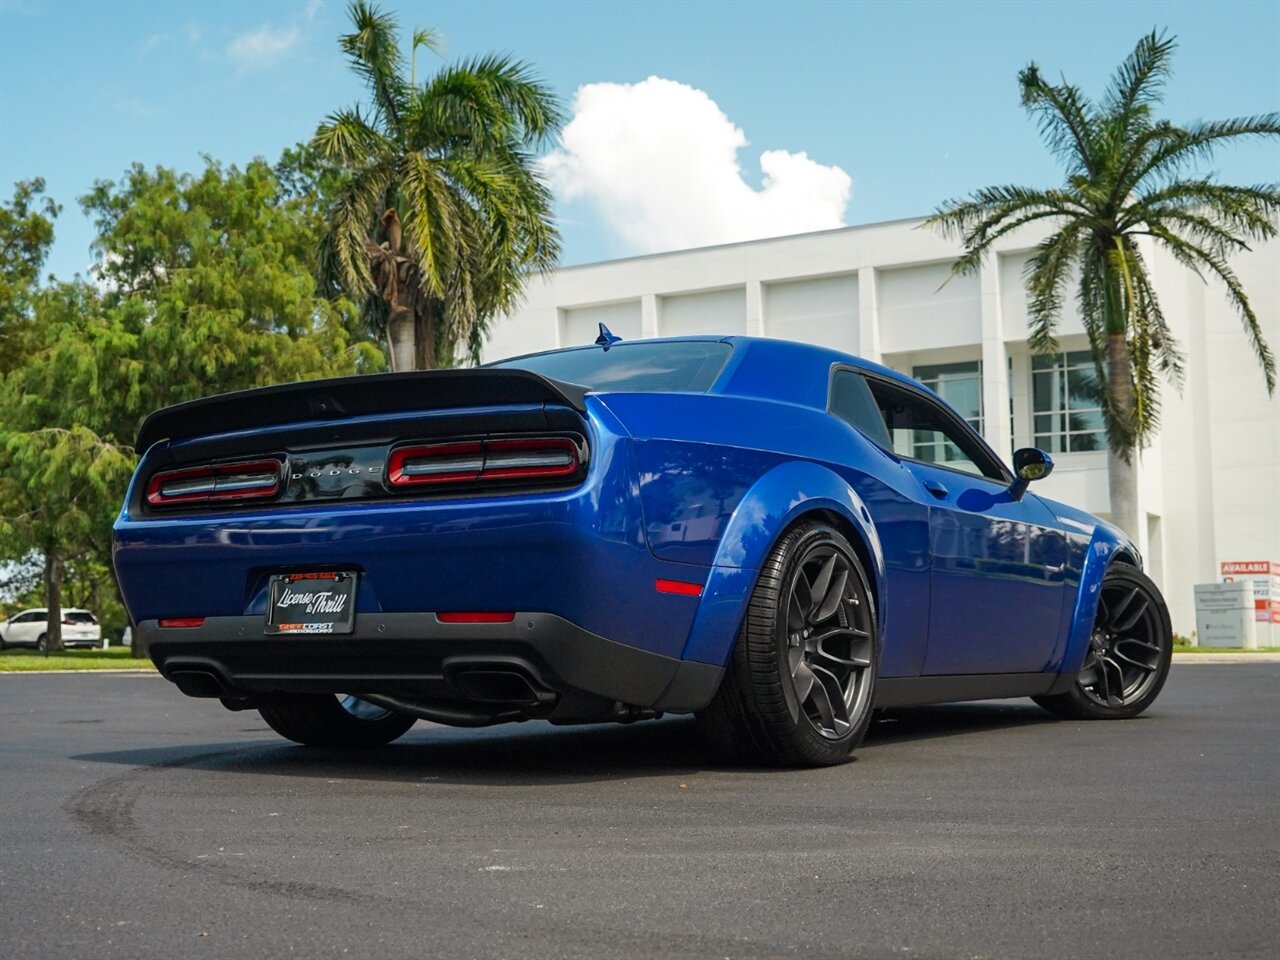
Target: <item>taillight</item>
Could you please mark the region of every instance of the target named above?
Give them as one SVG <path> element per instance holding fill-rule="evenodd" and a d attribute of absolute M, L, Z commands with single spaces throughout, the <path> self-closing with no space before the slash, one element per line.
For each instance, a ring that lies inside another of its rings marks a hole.
<path fill-rule="evenodd" d="M 580 470 L 581 457 L 577 443 L 566 437 L 529 437 L 421 444 L 397 448 L 391 452 L 386 473 L 388 483 L 393 487 L 502 480 L 555 479 L 572 476 Z"/>
<path fill-rule="evenodd" d="M 280 492 L 282 484 L 282 464 L 277 459 L 205 465 L 159 472 L 152 477 L 148 485 L 146 500 L 152 506 L 161 507 L 272 498 Z"/>

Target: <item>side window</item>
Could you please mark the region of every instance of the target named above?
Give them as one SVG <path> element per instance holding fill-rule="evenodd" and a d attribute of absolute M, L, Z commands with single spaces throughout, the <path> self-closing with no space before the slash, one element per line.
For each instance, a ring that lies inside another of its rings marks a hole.
<path fill-rule="evenodd" d="M 886 449 L 892 449 L 893 445 L 886 427 L 885 421 L 865 380 L 854 371 L 837 369 L 833 375 L 829 408 L 832 414 L 848 423 L 873 442 Z"/>
<path fill-rule="evenodd" d="M 869 386 L 882 417 L 890 440 L 889 448 L 898 456 L 945 467 L 1003 482 L 1005 478 L 1003 468 L 959 418 L 949 415 L 939 403 L 906 388 L 875 379 Z"/>

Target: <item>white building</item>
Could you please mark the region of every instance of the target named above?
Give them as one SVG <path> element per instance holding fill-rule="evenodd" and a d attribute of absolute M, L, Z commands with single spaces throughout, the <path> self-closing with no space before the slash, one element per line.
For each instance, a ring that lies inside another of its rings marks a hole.
<path fill-rule="evenodd" d="M 1105 447 L 1097 405 L 1088 397 L 1093 368 L 1079 319 L 1069 307 L 1060 326 L 1061 357 L 1033 358 L 1027 346 L 1027 307 L 1021 272 L 1036 235 L 1014 234 L 976 276 L 943 283 L 960 248 L 913 219 L 570 267 L 531 282 L 523 308 L 496 324 L 485 360 L 594 341 L 599 321 L 625 339 L 698 333 L 756 335 L 817 342 L 882 363 L 927 382 L 973 422 L 1006 460 L 1018 446 L 1039 446 L 1053 452 L 1057 469 L 1036 491 L 1104 516 L 1110 512 Z M 1145 249 L 1160 300 L 1187 359 L 1184 389 L 1164 388 L 1161 434 L 1140 459 L 1140 508 L 1147 520 L 1138 537 L 1150 573 L 1167 594 L 1176 633 L 1189 635 L 1195 626 L 1193 584 L 1220 580 L 1220 563 L 1280 559 L 1280 395 L 1270 397 L 1237 315 L 1217 283 L 1206 284 L 1159 250 Z M 1272 242 L 1233 260 L 1273 349 L 1280 353 L 1280 243 Z"/>

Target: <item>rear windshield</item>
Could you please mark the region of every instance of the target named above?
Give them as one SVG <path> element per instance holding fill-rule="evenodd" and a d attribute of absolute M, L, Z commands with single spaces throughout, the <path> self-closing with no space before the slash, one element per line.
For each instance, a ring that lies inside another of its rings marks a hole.
<path fill-rule="evenodd" d="M 579 384 L 599 392 L 705 392 L 710 388 L 726 364 L 732 349 L 727 342 L 682 342 L 660 343 L 619 343 L 606 350 L 599 348 L 584 348 L 533 355 L 494 363 L 493 367 L 523 369 L 557 380 Z"/>
<path fill-rule="evenodd" d="M 64 614 L 65 622 L 73 624 L 96 624 L 97 622 L 95 618 L 91 613 L 85 612 L 69 612 Z"/>

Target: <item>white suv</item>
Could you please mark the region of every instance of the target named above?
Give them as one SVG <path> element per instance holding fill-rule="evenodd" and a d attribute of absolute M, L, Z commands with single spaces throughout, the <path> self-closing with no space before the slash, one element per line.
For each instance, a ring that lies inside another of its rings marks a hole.
<path fill-rule="evenodd" d="M 48 609 L 40 608 L 24 611 L 0 622 L 0 649 L 10 646 L 28 646 L 43 651 L 47 648 Z M 65 607 L 62 612 L 62 640 L 64 647 L 98 647 L 101 642 L 101 627 L 93 614 L 84 610 Z"/>

